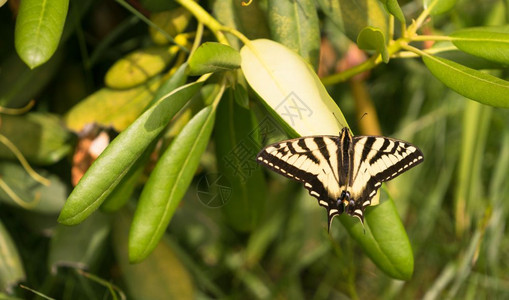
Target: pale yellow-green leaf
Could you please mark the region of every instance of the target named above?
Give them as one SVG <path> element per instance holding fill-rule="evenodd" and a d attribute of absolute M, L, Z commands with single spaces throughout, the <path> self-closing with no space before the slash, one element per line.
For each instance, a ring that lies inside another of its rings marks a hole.
<path fill-rule="evenodd" d="M 174 37 L 185 30 L 189 23 L 191 15 L 187 10 L 182 7 L 178 7 L 178 8 L 171 10 L 155 13 L 152 14 L 150 20 L 157 26 L 161 29 L 167 32 L 170 36 Z M 150 26 L 149 32 L 152 39 L 156 44 L 161 45 L 167 44 L 170 42 L 165 36 L 165 35 L 155 28 Z"/>
<path fill-rule="evenodd" d="M 161 73 L 178 51 L 177 45 L 172 47 L 155 47 L 139 50 L 132 52 L 116 62 L 107 72 L 105 76 L 105 82 L 106 86 L 116 89 L 125 89 L 137 86 L 158 74 Z"/>
<path fill-rule="evenodd" d="M 241 56 L 242 60 L 241 67 L 249 84 L 271 109 L 292 129 L 301 136 L 312 135 L 322 135 L 326 134 L 337 135 L 342 127 L 348 126 L 341 111 L 329 95 L 312 68 L 298 55 L 284 46 L 271 40 L 260 39 L 253 41 L 241 49 Z"/>
<path fill-rule="evenodd" d="M 121 131 L 133 122 L 143 111 L 152 98 L 160 83 L 160 78 L 154 78 L 146 84 L 141 85 L 131 89 L 121 90 L 106 88 L 101 89 L 92 94 L 72 108 L 64 117 L 65 122 L 68 128 L 77 132 L 81 131 L 86 124 L 95 123 L 107 127 L 112 126 L 116 131 Z"/>

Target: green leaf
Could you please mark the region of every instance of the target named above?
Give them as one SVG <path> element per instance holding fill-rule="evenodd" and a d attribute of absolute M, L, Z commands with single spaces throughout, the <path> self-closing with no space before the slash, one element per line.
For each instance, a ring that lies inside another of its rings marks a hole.
<path fill-rule="evenodd" d="M 107 212 L 111 212 L 116 211 L 125 205 L 128 201 L 132 195 L 141 176 L 146 166 L 155 147 L 156 142 L 153 142 L 144 152 L 141 156 L 129 170 L 122 181 L 116 186 L 114 190 L 110 193 L 101 206 L 101 210 Z"/>
<path fill-rule="evenodd" d="M 75 268 L 86 269 L 91 269 L 100 257 L 102 252 L 108 241 L 108 237 L 110 230 L 110 218 L 103 214 L 96 214 L 77 226 L 71 226 L 59 225 L 51 239 L 48 259 L 48 263 L 54 275 L 57 271 L 58 267 L 65 266 L 71 266 Z"/>
<path fill-rule="evenodd" d="M 147 110 L 125 130 L 114 139 L 91 166 L 71 193 L 59 217 L 59 222 L 68 225 L 78 224 L 98 208 L 124 177 L 132 166 L 152 142 L 156 139 L 172 118 L 182 107 L 199 89 L 204 82 L 198 81 L 175 89 Z"/>
<path fill-rule="evenodd" d="M 135 264 L 130 263 L 128 257 L 128 243 L 129 225 L 132 221 L 132 217 L 130 213 L 124 210 L 117 214 L 113 226 L 113 249 L 118 267 L 124 283 L 127 288 L 132 299 L 148 299 L 155 300 L 178 299 L 189 300 L 196 299 L 194 292 L 196 289 L 191 276 L 174 249 L 167 239 L 163 239 L 149 256 L 142 262 Z M 156 283 L 158 288 L 153 288 Z"/>
<path fill-rule="evenodd" d="M 129 237 L 129 261 L 134 262 L 139 262 L 148 256 L 158 244 L 189 185 L 199 164 L 201 155 L 205 150 L 211 134 L 215 118 L 215 106 L 207 106 L 191 119 L 160 158 L 144 187 L 134 217 Z"/>
<path fill-rule="evenodd" d="M 456 2 L 456 0 L 424 0 L 424 7 L 427 8 L 433 5 L 433 6 L 430 12 L 431 15 L 437 15 L 442 14 L 450 10 L 455 6 Z"/>
<path fill-rule="evenodd" d="M 152 106 L 154 104 L 160 99 L 167 94 L 171 92 L 178 87 L 184 85 L 187 80 L 187 62 L 179 67 L 171 77 L 161 83 L 154 95 L 151 102 L 147 106 L 147 108 Z"/>
<path fill-rule="evenodd" d="M 457 31 L 449 35 L 453 38 L 452 43 L 461 50 L 472 55 L 500 63 L 504 65 L 509 65 L 509 26 L 502 26 L 500 27 L 487 27 L 469 28 Z"/>
<path fill-rule="evenodd" d="M 306 62 L 294 52 L 282 45 L 270 40 L 261 39 L 252 41 L 241 49 L 242 64 L 241 68 L 249 84 L 269 108 L 276 118 L 282 121 L 290 132 L 294 130 L 293 135 L 338 135 L 342 127 L 347 125 L 342 113 L 329 95 L 316 74 Z"/>
<path fill-rule="evenodd" d="M 233 97 L 237 104 L 244 108 L 249 109 L 249 96 L 247 91 L 243 84 L 237 83 L 236 85 L 232 87 Z"/>
<path fill-rule="evenodd" d="M 44 63 L 49 60 L 56 50 L 60 41 L 63 30 L 68 8 L 69 0 L 54 0 L 50 1 L 28 0 L 23 0 L 20 5 L 15 28 L 15 46 L 18 54 L 23 61 L 32 69 Z"/>
<path fill-rule="evenodd" d="M 401 23 L 405 25 L 406 23 L 406 21 L 404 15 L 400 6 L 399 5 L 397 0 L 380 0 L 385 6 L 388 12 L 398 19 Z"/>
<path fill-rule="evenodd" d="M 240 67 L 240 56 L 238 51 L 226 45 L 214 42 L 206 42 L 198 47 L 189 60 L 189 73 L 192 75 L 199 75 L 214 72 L 235 69 Z"/>
<path fill-rule="evenodd" d="M 43 165 L 52 164 L 60 160 L 72 150 L 71 140 L 73 135 L 61 125 L 61 120 L 55 115 L 44 113 L 30 113 L 20 116 L 2 114 L 0 133 L 10 140 L 21 152 L 27 160 L 34 163 Z M 0 143 L 0 158 L 15 159 L 14 154 L 4 144 Z"/>
<path fill-rule="evenodd" d="M 166 32 L 171 36 L 174 37 L 178 34 L 183 32 L 188 25 L 191 18 L 191 15 L 189 11 L 182 7 L 177 7 L 176 9 L 163 11 L 158 13 L 151 14 L 150 19 L 153 23 L 161 29 Z M 149 32 L 152 39 L 156 44 L 160 45 L 164 45 L 170 42 L 166 36 L 154 27 L 150 27 Z"/>
<path fill-rule="evenodd" d="M 66 184 L 57 176 L 49 173 L 42 169 L 36 169 L 37 173 L 50 180 L 50 185 L 46 186 L 34 180 L 18 162 L 12 162 L 4 161 L 0 163 L 0 173 L 5 184 L 20 198 L 26 202 L 26 207 L 21 208 L 41 214 L 46 214 L 53 215 L 58 213 L 62 208 L 69 193 L 69 189 Z M 12 198 L 2 189 L 0 189 L 0 202 L 20 208 L 19 204 L 14 202 Z"/>
<path fill-rule="evenodd" d="M 458 93 L 466 97 L 484 104 L 498 107 L 509 108 L 509 82 L 503 80 L 486 73 L 481 72 L 464 66 L 446 59 L 433 56 L 427 55 L 422 57 L 424 62 L 433 75 L 447 86 Z"/>
<path fill-rule="evenodd" d="M 178 46 L 173 46 L 169 48 L 165 47 L 154 47 L 145 49 L 135 50 L 119 60 L 108 70 L 105 76 L 105 83 L 108 87 L 116 89 L 125 89 L 137 86 L 145 82 L 149 79 L 160 73 L 167 67 L 169 63 L 174 57 L 178 51 Z"/>
<path fill-rule="evenodd" d="M 470 68 L 479 70 L 480 69 L 500 69 L 504 67 L 499 64 L 494 62 L 486 59 L 469 54 L 460 50 L 456 47 L 449 41 L 441 41 L 433 44 L 432 49 L 436 51 L 435 56 L 441 57 L 455 62 Z"/>
<path fill-rule="evenodd" d="M 318 0 L 318 4 L 323 12 L 350 40 L 355 41 L 362 29 L 368 26 L 372 26 L 380 29 L 386 37 L 388 34 L 388 15 L 384 10 L 380 1 L 376 0 Z"/>
<path fill-rule="evenodd" d="M 121 90 L 108 88 L 103 88 L 93 93 L 73 107 L 65 116 L 64 120 L 68 128 L 79 133 L 88 124 L 94 123 L 107 127 L 113 127 L 116 131 L 121 131 L 128 127 L 146 108 L 150 102 L 161 81 L 160 77 L 156 77 L 145 84 L 125 90 Z"/>
<path fill-rule="evenodd" d="M 353 237 L 361 246 L 365 252 L 378 267 L 388 275 L 396 279 L 403 280 L 408 280 L 412 277 L 414 265 L 413 254 L 411 246 L 393 201 L 390 198 L 375 207 L 367 207 L 365 215 L 365 233 L 361 223 L 357 220 L 347 215 L 340 215 L 339 219 Z"/>
<path fill-rule="evenodd" d="M 268 9 L 269 26 L 273 40 L 282 44 L 299 54 L 317 70 L 319 60 L 320 44 L 321 43 L 320 34 L 319 22 L 314 0 L 280 0 L 278 1 L 268 1 Z"/>
<path fill-rule="evenodd" d="M 260 219 L 267 196 L 266 185 L 261 167 L 255 162 L 255 157 L 262 145 L 257 136 L 257 130 L 262 131 L 263 121 L 256 123 L 252 112 L 238 105 L 234 99 L 234 92 L 230 89 L 225 95 L 218 107 L 217 120 L 215 131 L 216 154 L 220 173 L 228 184 L 229 192 L 224 198 L 224 205 L 220 208 L 224 213 L 226 221 L 239 231 L 251 231 L 258 227 Z M 222 197 L 221 191 L 217 193 Z"/>
<path fill-rule="evenodd" d="M 0 220 L 0 292 L 5 292 L 12 293 L 13 291 L 12 289 L 20 282 L 25 280 L 26 276 L 23 267 L 22 263 L 21 258 L 11 237 L 9 233 Z"/>
<path fill-rule="evenodd" d="M 35 69 L 31 69 L 14 53 L 6 57 L 0 66 L 0 98 L 0 106 L 19 107 L 23 107 L 36 96 L 40 94 L 42 89 L 52 80 L 58 69 L 63 58 L 63 51 L 58 51 L 47 63 Z"/>
<path fill-rule="evenodd" d="M 389 54 L 386 45 L 385 38 L 383 32 L 379 29 L 374 27 L 368 26 L 361 31 L 357 39 L 357 44 L 360 49 L 369 50 L 375 50 L 382 55 L 382 62 L 389 63 Z"/>

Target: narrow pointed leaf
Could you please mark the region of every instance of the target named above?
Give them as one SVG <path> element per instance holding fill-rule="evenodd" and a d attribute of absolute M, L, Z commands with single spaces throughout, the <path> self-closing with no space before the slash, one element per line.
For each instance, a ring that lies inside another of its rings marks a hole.
<path fill-rule="evenodd" d="M 188 75 L 187 70 L 187 64 L 184 64 L 179 67 L 171 77 L 162 82 L 153 96 L 152 100 L 146 108 L 149 108 L 165 95 L 171 92 L 178 87 L 184 85 L 187 80 Z"/>
<path fill-rule="evenodd" d="M 386 45 L 385 38 L 383 33 L 380 29 L 370 26 L 368 26 L 361 31 L 357 39 L 357 44 L 360 49 L 369 50 L 374 50 L 381 54 L 382 60 L 383 62 L 388 63 L 389 59 L 389 54 Z"/>
<path fill-rule="evenodd" d="M 171 145 L 162 155 L 144 187 L 133 221 L 129 237 L 129 261 L 134 262 L 139 262 L 148 256 L 158 244 L 166 229 L 176 209 L 187 189 L 199 164 L 200 158 L 208 143 L 215 119 L 215 107 L 208 106 L 195 115 L 174 140 Z"/>
<path fill-rule="evenodd" d="M 440 57 L 430 56 L 423 56 L 422 58 L 427 67 L 435 77 L 441 81 L 447 86 L 458 93 L 466 97 L 484 104 L 498 107 L 509 108 L 509 82 L 480 71 L 472 69 Z"/>
<path fill-rule="evenodd" d="M 444 58 L 453 61 L 470 68 L 480 70 L 484 70 L 499 69 L 503 68 L 503 66 L 493 61 L 488 60 L 477 56 L 472 55 L 460 50 L 454 46 L 452 42 L 448 41 L 438 42 L 433 44 L 432 49 L 437 51 L 436 56 Z"/>
<path fill-rule="evenodd" d="M 136 162 L 130 169 L 127 173 L 124 178 L 107 197 L 101 206 L 101 210 L 107 212 L 112 212 L 117 210 L 124 206 L 128 201 L 132 195 L 143 172 L 144 171 L 152 153 L 155 147 L 156 142 L 153 142 L 144 152 L 141 156 Z"/>
<path fill-rule="evenodd" d="M 216 153 L 220 175 L 225 177 L 230 192 L 223 198 L 224 204 L 221 208 L 229 224 L 238 231 L 250 231 L 255 229 L 259 223 L 267 196 L 266 186 L 261 167 L 255 162 L 255 157 L 262 145 L 257 137 L 258 131 L 263 131 L 267 120 L 255 121 L 251 111 L 238 105 L 234 99 L 234 92 L 230 89 L 225 95 L 218 107 L 217 120 L 215 132 Z M 221 193 L 217 193 L 220 197 L 224 197 Z"/>
<path fill-rule="evenodd" d="M 56 50 L 60 41 L 63 30 L 69 4 L 69 0 L 55 0 L 49 1 L 29 0 L 25 0 L 21 2 L 16 22 L 15 33 L 15 46 L 18 54 L 25 63 L 32 69 L 44 63 L 49 60 Z"/>
<path fill-rule="evenodd" d="M 500 63 L 504 65 L 509 65 L 509 26 L 504 26 L 500 27 L 486 27 L 470 28 L 457 31 L 451 34 L 453 44 L 461 50 L 472 55 Z"/>
<path fill-rule="evenodd" d="M 203 82 L 194 82 L 176 89 L 167 95 L 146 111 L 131 125 L 112 141 L 85 174 L 70 195 L 59 217 L 59 222 L 68 225 L 78 224 L 97 209 L 123 178 L 136 161 L 166 126 L 171 119 L 182 107 L 199 89 Z"/>
<path fill-rule="evenodd" d="M 189 60 L 189 73 L 192 75 L 199 75 L 214 72 L 229 70 L 240 67 L 240 56 L 238 51 L 226 45 L 214 42 L 206 42 L 198 47 Z"/>

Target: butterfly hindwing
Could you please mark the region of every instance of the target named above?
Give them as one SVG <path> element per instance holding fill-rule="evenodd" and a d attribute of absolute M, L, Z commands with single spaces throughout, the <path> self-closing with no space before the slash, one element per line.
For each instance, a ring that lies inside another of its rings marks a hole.
<path fill-rule="evenodd" d="M 422 152 L 414 146 L 406 142 L 399 140 L 385 137 L 369 136 L 360 136 L 353 138 L 354 157 L 353 162 L 353 175 L 350 182 L 351 190 L 351 194 L 354 199 L 359 199 L 363 208 L 371 204 L 371 200 L 376 194 L 382 182 L 388 181 L 416 165 L 423 160 Z"/>
<path fill-rule="evenodd" d="M 337 157 L 338 145 L 338 136 L 317 136 L 315 137 L 306 137 L 288 140 L 270 145 L 264 148 L 257 156 L 257 161 L 278 173 L 289 178 L 302 182 L 311 195 L 318 199 L 320 206 L 329 207 L 330 201 L 335 201 L 339 195 L 340 191 L 337 185 L 338 167 Z"/>

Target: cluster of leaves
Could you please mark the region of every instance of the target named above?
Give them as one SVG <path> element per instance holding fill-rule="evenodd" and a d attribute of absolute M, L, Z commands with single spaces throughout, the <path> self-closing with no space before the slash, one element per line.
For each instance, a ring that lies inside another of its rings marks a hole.
<path fill-rule="evenodd" d="M 494 12 L 476 22 L 463 17 L 453 26 L 449 17 L 470 7 L 465 1 L 437 0 L 411 1 L 401 8 L 396 0 L 242 1 L 211 1 L 207 4 L 190 0 L 141 1 L 138 11 L 123 1 L 117 2 L 131 14 L 83 59 L 88 72 L 112 55 L 106 50 L 114 44 L 124 54 L 109 66 L 100 89 L 79 96 L 84 99 L 72 105 L 47 99 L 49 80 L 62 67 L 69 38 L 75 35 L 82 51 L 86 52 L 80 21 L 87 10 L 100 10 L 89 2 L 23 0 L 19 8 L 13 40 L 17 53 L 4 53 L 3 69 L 14 71 L 0 81 L 0 106 L 22 107 L 35 95 L 44 100 L 32 112 L 13 116 L 8 108 L 1 117 L 0 154 L 4 159 L 26 159 L 49 179 L 49 183 L 11 161 L 0 162 L 1 214 L 9 230 L 0 222 L 2 253 L 0 257 L 0 291 L 22 294 L 12 286 L 25 278 L 32 288 L 51 295 L 57 287 L 48 282 L 38 285 L 38 276 L 25 270 L 41 272 L 40 267 L 29 265 L 30 247 L 16 249 L 10 229 L 24 216 L 36 216 L 51 224 L 42 226 L 42 221 L 30 223 L 36 237 L 50 231 L 49 251 L 39 254 L 49 265 L 52 273 L 66 274 L 62 267 L 88 268 L 103 278 L 112 278 L 103 263 L 109 254 L 121 271 L 122 283 L 133 298 L 191 298 L 195 295 L 221 297 L 228 295 L 264 298 L 279 294 L 289 297 L 329 297 L 342 293 L 356 299 L 359 285 L 371 287 L 362 296 L 395 295 L 438 297 L 446 290 L 449 297 L 457 296 L 480 252 L 483 236 L 488 236 L 487 264 L 495 278 L 506 269 L 496 265 L 501 252 L 488 250 L 505 243 L 501 228 L 509 207 L 500 200 L 509 192 L 503 182 L 508 179 L 509 131 L 494 136 L 496 142 L 503 135 L 499 154 L 488 179 L 482 179 L 483 152 L 494 145 L 488 135 L 492 113 L 498 118 L 497 128 L 505 128 L 507 115 L 492 108 L 509 108 L 509 83 L 503 70 L 509 63 L 509 31 L 504 0 L 493 1 L 488 7 Z M 254 163 L 254 155 L 269 139 L 310 135 L 337 134 L 355 110 L 337 96 L 348 92 L 351 86 L 357 112 L 372 111 L 368 118 L 379 129 L 376 113 L 387 118 L 382 127 L 397 128 L 393 112 L 400 108 L 402 130 L 394 136 L 411 140 L 423 148 L 428 165 L 385 188 L 381 205 L 367 209 L 365 229 L 355 219 L 341 215 L 342 228 L 333 228 L 331 237 L 326 232 L 326 218 L 314 200 L 299 187 L 265 172 Z M 65 160 L 74 142 L 71 132 L 83 134 L 91 124 L 119 132 L 69 193 L 69 161 Z M 343 55 L 351 44 L 370 53 L 371 57 L 343 71 L 320 78 L 316 75 L 323 35 Z M 415 262 L 420 271 L 414 277 L 414 257 L 434 243 L 429 253 L 440 255 L 439 245 L 451 237 L 468 237 L 473 232 L 469 245 L 453 244 L 452 255 L 461 254 L 443 269 L 430 255 Z M 354 76 L 379 66 L 383 74 L 374 76 L 372 93 L 377 100 L 390 93 L 394 99 L 376 107 L 368 97 L 354 93 L 360 82 Z M 69 288 L 62 293 L 84 293 L 89 299 L 94 291 L 80 279 L 84 276 L 106 287 L 113 298 L 123 295 L 119 288 L 91 274 L 74 275 L 82 288 L 77 292 Z M 464 107 L 462 142 L 443 140 L 456 132 L 438 133 L 449 122 L 461 123 L 453 118 Z M 441 211 L 449 192 L 455 194 L 449 219 Z M 441 270 L 442 274 L 423 292 L 420 283 Z M 434 223 L 455 228 L 455 233 L 435 233 Z M 406 288 L 397 283 L 387 288 L 392 279 L 408 280 Z M 149 34 L 136 34 L 129 29 L 149 27 Z M 333 100 L 323 85 L 337 88 Z M 210 208 L 215 196 L 222 200 L 217 209 Z M 458 171 L 456 188 L 450 187 L 456 167 Z M 489 198 L 488 209 L 474 201 Z M 105 250 L 108 240 L 113 240 L 112 254 Z M 396 80 L 406 76 L 409 87 Z M 411 64 L 419 56 L 425 64 Z M 406 216 L 407 232 L 399 216 Z M 453 91 L 431 79 L 429 73 Z M 157 291 L 152 288 L 154 282 L 162 282 Z M 428 272 L 421 271 L 426 265 L 435 268 Z M 152 169 L 146 179 L 147 164 Z M 25 239 L 13 237 L 20 244 Z"/>

